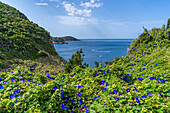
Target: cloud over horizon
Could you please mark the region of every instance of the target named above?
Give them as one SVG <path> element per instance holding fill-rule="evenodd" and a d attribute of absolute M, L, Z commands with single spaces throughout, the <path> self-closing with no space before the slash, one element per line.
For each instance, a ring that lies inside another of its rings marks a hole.
<path fill-rule="evenodd" d="M 35 3 L 35 5 L 39 5 L 46 6 L 49 4 L 47 3 Z"/>

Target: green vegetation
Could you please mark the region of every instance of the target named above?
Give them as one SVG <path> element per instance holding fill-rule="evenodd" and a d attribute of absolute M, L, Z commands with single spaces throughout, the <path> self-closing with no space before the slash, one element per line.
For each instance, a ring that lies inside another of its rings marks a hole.
<path fill-rule="evenodd" d="M 74 54 L 67 65 L 70 73 L 66 73 L 57 71 L 55 75 L 55 69 L 60 67 L 64 61 L 58 60 L 55 55 L 54 49 L 50 49 L 53 47 L 48 42 L 50 42 L 50 35 L 42 28 L 35 26 L 32 31 L 29 26 L 34 26 L 35 24 L 29 22 L 29 21 L 25 19 L 21 20 L 24 21 L 19 28 L 26 30 L 26 35 L 21 39 L 20 29 L 16 31 L 14 37 L 9 35 L 8 30 L 9 28 L 14 26 L 14 31 L 16 30 L 16 26 L 21 24 L 19 20 L 19 24 L 14 17 L 14 22 L 18 24 L 11 25 L 5 22 L 1 22 L 1 33 L 0 38 L 2 43 L 0 51 L 0 64 L 1 68 L 5 68 L 7 64 L 12 64 L 16 68 L 11 72 L 0 72 L 0 112 L 5 113 L 11 112 L 18 113 L 29 113 L 33 112 L 40 113 L 53 113 L 57 112 L 61 113 L 65 113 L 69 112 L 74 113 L 86 112 L 95 113 L 132 113 L 136 112 L 147 113 L 169 113 L 170 111 L 170 56 L 170 29 L 165 28 L 164 24 L 162 28 L 153 28 L 151 31 L 144 28 L 144 32 L 135 40 L 132 43 L 129 48 L 129 53 L 123 58 L 117 58 L 103 67 L 103 63 L 93 69 L 86 66 L 82 67 L 82 59 L 81 57 L 82 49 Z M 1 12 L 6 12 L 0 16 L 4 18 L 0 20 L 5 20 L 5 16 L 10 14 L 9 12 L 13 11 L 19 19 L 21 14 L 14 11 L 14 9 L 0 2 Z M 21 48 L 24 48 L 23 43 L 30 44 L 31 49 L 24 49 L 24 51 L 20 51 Z M 44 74 L 40 71 L 47 69 L 51 70 Z M 39 38 L 39 40 L 34 41 L 34 38 Z M 49 48 L 45 44 L 52 47 L 48 49 L 45 48 Z M 6 49 L 12 50 L 9 53 Z M 27 53 L 26 57 L 22 55 Z M 36 73 L 31 72 L 33 69 Z M 24 63 L 26 67 L 22 67 Z M 42 42 L 45 46 L 45 47 L 42 46 Z M 40 32 L 32 32 L 34 31 L 38 31 Z M 10 27 L 5 26 L 6 24 Z"/>
<path fill-rule="evenodd" d="M 170 111 L 170 65 L 170 46 L 169 48 L 170 39 L 168 38 L 170 35 L 170 29 L 165 29 L 163 25 L 163 28 L 154 28 L 149 31 L 144 31 L 130 46 L 129 54 L 122 58 L 118 58 L 113 61 L 103 68 L 101 63 L 98 68 L 90 69 L 88 66 L 84 69 L 78 66 L 74 67 L 71 73 L 63 74 L 65 73 L 59 73 L 58 75 L 46 74 L 47 75 L 39 74 L 33 74 L 29 71 L 23 68 L 16 68 L 13 72 L 9 73 L 0 73 L 0 99 L 1 97 L 0 105 L 1 111 L 5 113 L 8 112 L 38 112 L 36 113 L 45 112 L 76 112 L 92 112 L 96 113 L 101 112 L 106 113 L 119 112 L 124 113 L 143 112 L 141 113 L 150 112 L 169 113 Z M 80 57 L 81 50 L 76 54 L 79 54 L 79 59 Z"/>
<path fill-rule="evenodd" d="M 75 55 L 74 53 L 71 58 L 70 60 L 69 58 L 69 62 L 65 65 L 65 72 L 68 73 L 73 72 L 71 71 L 75 68 L 73 67 L 79 66 L 79 67 L 84 69 L 84 68 L 88 67 L 88 64 L 84 63 L 83 65 L 82 63 L 84 58 L 81 57 L 86 56 L 84 54 L 82 55 L 80 54 L 84 52 L 82 52 L 82 47 L 79 52 L 78 50 Z"/>
<path fill-rule="evenodd" d="M 64 42 L 64 39 L 60 38 L 54 38 L 53 41 L 56 42 Z"/>
<path fill-rule="evenodd" d="M 53 62 L 63 62 L 65 65 L 67 62 L 57 54 L 53 45 L 51 36 L 50 35 L 44 28 L 40 27 L 32 22 L 29 21 L 26 16 L 14 8 L 13 8 L 8 5 L 4 4 L 1 1 L 0 4 L 0 53 L 0 69 L 6 71 L 4 70 L 14 69 L 13 65 L 18 64 L 25 67 L 27 64 L 23 63 L 28 60 L 34 62 L 41 62 L 36 59 L 41 59 L 41 57 L 48 59 L 48 56 L 51 61 L 48 61 L 44 64 L 50 64 Z M 61 68 L 56 69 L 56 73 L 62 70 L 63 66 L 58 63 L 54 65 Z M 51 65 L 47 65 L 47 67 L 51 67 Z M 38 69 L 40 68 L 34 67 Z M 45 70 L 48 71 L 50 70 Z"/>
<path fill-rule="evenodd" d="M 170 19 L 169 17 L 167 24 L 167 29 L 169 29 L 170 23 Z"/>
<path fill-rule="evenodd" d="M 80 41 L 80 40 L 75 38 L 71 36 L 67 36 L 63 37 L 53 37 L 53 40 L 56 41 Z"/>

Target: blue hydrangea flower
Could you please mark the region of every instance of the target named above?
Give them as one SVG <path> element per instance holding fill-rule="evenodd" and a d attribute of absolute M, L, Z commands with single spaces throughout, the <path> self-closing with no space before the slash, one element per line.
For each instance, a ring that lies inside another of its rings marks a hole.
<path fill-rule="evenodd" d="M 47 78 L 49 78 L 49 74 L 46 74 Z"/>
<path fill-rule="evenodd" d="M 128 92 L 130 92 L 130 89 L 128 88 L 125 90 Z"/>
<path fill-rule="evenodd" d="M 78 96 L 81 96 L 81 93 L 78 93 Z"/>
<path fill-rule="evenodd" d="M 65 109 L 65 105 L 64 107 L 63 103 L 61 103 L 62 109 Z"/>
<path fill-rule="evenodd" d="M 7 81 L 3 81 L 3 84 L 7 84 Z"/>
<path fill-rule="evenodd" d="M 107 88 L 102 88 L 103 91 L 107 90 L 105 89 Z"/>
<path fill-rule="evenodd" d="M 53 89 L 56 90 L 57 88 L 57 86 L 54 86 Z"/>
<path fill-rule="evenodd" d="M 16 99 L 15 103 L 19 102 L 17 101 Z"/>
<path fill-rule="evenodd" d="M 0 89 L 3 89 L 3 86 L 0 86 Z"/>
<path fill-rule="evenodd" d="M 139 77 L 138 80 L 143 81 L 141 80 L 145 80 L 143 78 Z"/>
<path fill-rule="evenodd" d="M 118 93 L 116 89 L 115 91 L 114 89 L 113 94 L 117 94 Z"/>
<path fill-rule="evenodd" d="M 66 101 L 65 99 L 66 103 L 68 102 L 67 98 Z"/>
<path fill-rule="evenodd" d="M 61 96 L 64 97 L 63 93 L 61 93 Z"/>
<path fill-rule="evenodd" d="M 10 94 L 10 98 L 12 99 L 16 96 L 15 95 Z"/>
<path fill-rule="evenodd" d="M 50 77 L 50 79 L 53 79 L 53 77 Z"/>
<path fill-rule="evenodd" d="M 145 68 L 142 69 L 145 70 Z"/>
<path fill-rule="evenodd" d="M 152 80 L 156 80 L 156 77 L 151 77 L 148 79 Z"/>
<path fill-rule="evenodd" d="M 65 75 L 61 76 L 64 77 L 65 77 Z"/>
<path fill-rule="evenodd" d="M 17 90 L 16 89 L 13 93 L 13 94 L 17 94 Z"/>
<path fill-rule="evenodd" d="M 151 95 L 150 91 L 149 93 L 148 91 L 147 95 Z"/>
<path fill-rule="evenodd" d="M 144 95 L 140 96 L 143 98 L 147 98 L 148 97 Z"/>
<path fill-rule="evenodd" d="M 78 88 L 81 88 L 81 86 L 78 86 Z"/>
<path fill-rule="evenodd" d="M 162 96 L 162 94 L 160 93 L 156 93 L 160 96 Z"/>
<path fill-rule="evenodd" d="M 72 99 L 71 103 L 72 105 L 74 101 Z"/>
<path fill-rule="evenodd" d="M 22 78 L 22 75 L 19 76 Z"/>
<path fill-rule="evenodd" d="M 97 77 L 97 72 L 95 74 Z"/>
<path fill-rule="evenodd" d="M 20 93 L 20 89 L 15 90 L 18 92 L 16 93 Z"/>
<path fill-rule="evenodd" d="M 118 101 L 119 99 L 119 97 L 115 97 L 115 100 Z"/>
<path fill-rule="evenodd" d="M 69 75 L 72 77 L 76 76 L 73 74 L 74 75 Z"/>
<path fill-rule="evenodd" d="M 12 78 L 11 77 L 11 81 L 14 82 L 17 80 Z"/>
<path fill-rule="evenodd" d="M 12 106 L 14 106 L 14 103 L 12 103 Z"/>
<path fill-rule="evenodd" d="M 161 83 L 162 82 L 166 81 L 164 79 L 160 79 Z"/>
<path fill-rule="evenodd" d="M 0 78 L 0 81 L 2 81 L 2 78 Z"/>
<path fill-rule="evenodd" d="M 68 111 L 68 107 L 66 107 L 66 111 Z"/>
<path fill-rule="evenodd" d="M 105 71 L 102 73 L 105 74 L 107 72 Z"/>
<path fill-rule="evenodd" d="M 102 80 L 100 81 L 101 85 L 104 85 L 105 81 L 104 83 L 104 80 Z"/>
<path fill-rule="evenodd" d="M 81 100 L 77 103 L 80 105 L 83 103 L 82 99 L 79 99 Z"/>
<path fill-rule="evenodd" d="M 69 95 L 67 93 L 67 98 L 69 98 Z"/>
<path fill-rule="evenodd" d="M 32 76 L 32 74 L 29 75 Z"/>
<path fill-rule="evenodd" d="M 129 81 L 129 80 L 126 75 L 123 80 Z"/>
<path fill-rule="evenodd" d="M 106 86 L 110 86 L 107 84 L 106 82 Z"/>
<path fill-rule="evenodd" d="M 139 99 L 137 98 L 136 97 L 136 102 L 139 103 L 140 103 Z"/>
<path fill-rule="evenodd" d="M 74 113 L 73 109 L 72 111 L 71 109 L 71 113 Z"/>

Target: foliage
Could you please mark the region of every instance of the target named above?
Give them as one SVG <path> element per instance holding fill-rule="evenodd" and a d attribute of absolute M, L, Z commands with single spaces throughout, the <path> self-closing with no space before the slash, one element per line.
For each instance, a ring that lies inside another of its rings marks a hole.
<path fill-rule="evenodd" d="M 54 38 L 53 41 L 56 42 L 64 42 L 64 39 L 60 38 Z"/>
<path fill-rule="evenodd" d="M 71 112 L 103 112 L 107 113 L 113 112 L 117 113 L 118 112 L 128 113 L 139 112 L 153 112 L 166 113 L 170 112 L 170 87 L 169 89 L 170 81 L 170 60 L 169 62 L 170 55 L 170 51 L 169 44 L 170 40 L 168 39 L 169 33 L 168 34 L 169 29 L 153 29 L 148 31 L 149 35 L 145 35 L 145 31 L 142 35 L 144 39 L 139 38 L 132 42 L 129 53 L 124 57 L 113 61 L 111 65 L 107 65 L 103 67 L 101 63 L 98 68 L 91 69 L 88 67 L 84 69 L 79 66 L 74 67 L 71 73 L 63 74 L 65 73 L 58 73 L 57 75 L 49 74 L 51 73 L 45 75 L 41 74 L 33 74 L 25 68 L 17 68 L 12 72 L 4 73 L 0 72 L 0 97 L 1 99 L 0 104 L 1 112 L 18 112 L 16 111 L 25 112 Z M 80 56 L 81 50 L 76 53 Z M 150 41 L 150 35 L 154 38 Z M 79 56 L 79 62 L 81 59 Z"/>
<path fill-rule="evenodd" d="M 65 71 L 66 73 L 70 73 L 74 68 L 74 67 L 79 66 L 82 68 L 84 68 L 88 67 L 88 64 L 84 63 L 83 65 L 82 63 L 84 58 L 81 57 L 85 55 L 84 54 L 82 55 L 80 54 L 84 52 L 82 52 L 82 47 L 79 52 L 78 50 L 75 55 L 74 53 L 71 58 L 72 59 L 69 59 L 68 63 L 63 67 L 65 67 Z"/>
<path fill-rule="evenodd" d="M 59 40 L 64 41 L 80 41 L 80 40 L 75 38 L 71 36 L 67 36 L 63 37 L 53 37 L 54 42 L 55 41 Z"/>
<path fill-rule="evenodd" d="M 59 62 L 63 61 L 65 65 L 66 61 L 57 54 L 53 45 L 51 36 L 50 35 L 44 28 L 40 27 L 32 22 L 29 21 L 26 16 L 14 8 L 11 7 L 1 2 L 0 3 L 0 49 L 0 58 L 1 62 L 0 65 L 0 69 L 11 69 L 11 65 L 16 62 L 11 60 L 16 59 L 21 59 L 24 63 L 24 60 L 31 60 L 38 59 L 42 57 L 55 57 Z M 52 62 L 56 60 L 54 58 Z M 59 63 L 60 67 L 63 67 Z"/>
<path fill-rule="evenodd" d="M 99 62 L 96 62 L 95 60 L 95 67 L 98 68 L 99 66 Z"/>
<path fill-rule="evenodd" d="M 167 24 L 167 29 L 169 29 L 170 23 L 170 19 L 169 17 Z"/>
<path fill-rule="evenodd" d="M 74 113 L 86 112 L 97 113 L 99 112 L 104 113 L 132 113 L 136 112 L 147 113 L 170 113 L 170 59 L 170 37 L 170 29 L 166 29 L 164 25 L 162 28 L 154 28 L 150 30 L 145 29 L 143 33 L 135 40 L 131 44 L 129 48 L 129 53 L 124 57 L 120 58 L 120 57 L 111 62 L 110 65 L 102 66 L 103 62 L 99 67 L 92 69 L 88 67 L 84 68 L 82 66 L 82 59 L 81 57 L 82 49 L 74 54 L 70 60 L 70 66 L 74 65 L 70 71 L 70 73 L 65 73 L 51 74 L 51 72 L 45 74 L 37 73 L 33 73 L 26 68 L 18 67 L 11 72 L 0 72 L 0 112 L 4 113 L 11 112 L 17 113 L 18 112 L 24 112 L 29 113 L 33 112 L 40 113 L 56 113 L 54 112 L 65 113 L 69 112 Z M 44 61 L 45 57 L 43 57 L 36 61 L 37 65 L 41 63 L 37 61 Z M 15 62 L 19 62 L 18 58 Z M 29 64 L 29 60 L 28 62 L 23 64 Z M 72 62 L 76 62 L 75 66 Z M 55 59 L 56 58 L 52 58 L 48 60 Z M 32 63 L 32 59 L 30 63 Z M 40 67 L 43 65 L 39 65 Z M 46 68 L 46 64 L 44 67 Z M 1 58 L 0 61 L 1 64 Z"/>

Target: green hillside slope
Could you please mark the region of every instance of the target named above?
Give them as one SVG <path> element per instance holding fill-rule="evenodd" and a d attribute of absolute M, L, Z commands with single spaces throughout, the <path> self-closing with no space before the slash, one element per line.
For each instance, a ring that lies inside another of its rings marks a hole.
<path fill-rule="evenodd" d="M 49 57 L 50 60 L 51 58 L 51 62 L 49 61 L 48 60 L 48 64 L 55 64 L 55 62 L 59 62 L 55 66 L 64 67 L 60 65 L 62 61 L 63 66 L 66 62 L 66 61 L 58 55 L 54 48 L 50 34 L 44 28 L 40 27 L 32 22 L 29 21 L 26 16 L 14 8 L 0 2 L 0 69 L 3 69 L 12 68 L 12 64 L 13 65 L 23 64 L 21 65 L 28 67 L 28 66 L 25 66 L 28 64 L 24 65 L 24 62 L 30 62 L 34 61 L 36 66 L 37 65 L 39 65 L 40 62 L 44 57 Z M 48 59 L 48 58 L 45 58 L 45 60 Z M 41 60 L 37 60 L 37 59 L 41 59 Z"/>
<path fill-rule="evenodd" d="M 56 41 L 58 40 L 61 41 L 59 40 L 63 41 L 61 40 L 68 41 L 80 41 L 80 40 L 75 38 L 71 36 L 67 36 L 63 37 L 53 37 L 54 42 L 56 39 Z"/>
<path fill-rule="evenodd" d="M 0 79 L 1 83 L 0 88 L 0 99 L 1 97 L 0 105 L 1 111 L 5 113 L 8 112 L 35 112 L 40 113 L 44 112 L 48 113 L 59 112 L 65 113 L 69 112 L 74 113 L 86 112 L 95 113 L 132 113 L 136 112 L 145 113 L 170 113 L 170 53 L 170 49 L 169 45 L 170 41 L 169 37 L 170 33 L 170 29 L 165 29 L 163 25 L 163 28 L 153 29 L 149 31 L 146 30 L 139 36 L 140 37 L 131 43 L 129 53 L 123 58 L 119 58 L 112 62 L 108 65 L 104 67 L 100 67 L 92 69 L 89 68 L 83 69 L 77 66 L 72 72 L 68 74 L 60 73 L 57 75 L 46 74 L 46 75 L 37 74 L 33 74 L 25 69 L 19 68 L 9 73 L 0 73 Z"/>
<path fill-rule="evenodd" d="M 144 29 L 144 31 L 137 39 L 133 41 L 129 48 L 129 53 L 123 58 L 119 57 L 102 68 L 102 64 L 97 68 L 92 69 L 88 68 L 83 69 L 78 66 L 74 68 L 72 72 L 67 74 L 63 73 L 53 74 L 50 72 L 46 74 L 34 73 L 25 68 L 17 68 L 11 72 L 0 72 L 0 112 L 5 113 L 11 112 L 18 113 L 69 113 L 67 112 L 76 113 L 84 112 L 97 113 L 166 113 L 170 113 L 170 46 L 170 29 L 166 29 L 164 25 L 162 28 L 154 28 L 151 30 Z M 42 57 L 36 61 L 34 60 L 24 61 L 25 64 L 34 65 L 34 62 L 48 62 L 46 61 L 54 62 L 53 57 L 48 55 L 50 55 L 54 52 L 40 46 L 43 51 L 40 56 L 48 57 L 47 61 Z M 1 54 L 5 53 L 1 59 L 3 60 L 7 53 L 10 57 L 6 59 L 12 59 L 13 55 L 2 49 Z M 40 68 L 36 71 L 39 72 L 42 67 L 49 68 L 47 67 L 51 64 L 43 66 L 38 64 Z M 39 50 L 35 50 L 35 54 L 32 58 L 37 58 Z M 21 56 L 23 54 L 17 53 L 24 59 L 29 59 L 29 55 L 25 57 Z M 10 42 L 2 47 L 9 48 L 10 43 L 15 48 Z M 16 46 L 16 50 L 21 48 L 24 46 L 18 47 Z M 38 49 L 36 45 L 30 45 Z M 8 32 L 3 34 L 8 35 Z M 31 53 L 33 51 L 27 51 Z"/>

